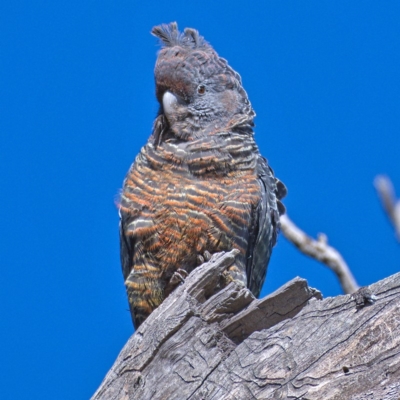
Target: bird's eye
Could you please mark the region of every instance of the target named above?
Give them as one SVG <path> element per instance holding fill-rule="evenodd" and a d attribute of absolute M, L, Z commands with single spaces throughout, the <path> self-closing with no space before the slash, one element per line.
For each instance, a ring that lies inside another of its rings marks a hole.
<path fill-rule="evenodd" d="M 206 87 L 203 85 L 199 85 L 197 88 L 197 90 L 198 94 L 202 95 L 205 94 L 206 90 Z"/>

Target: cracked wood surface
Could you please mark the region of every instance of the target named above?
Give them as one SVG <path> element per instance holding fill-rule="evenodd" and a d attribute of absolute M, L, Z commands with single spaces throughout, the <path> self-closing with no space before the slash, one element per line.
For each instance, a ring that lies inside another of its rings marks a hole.
<path fill-rule="evenodd" d="M 247 289 L 232 283 L 221 289 L 221 273 L 234 261 L 235 251 L 213 255 L 210 261 L 195 269 L 189 276 L 148 318 L 128 341 L 92 399 L 116 400 L 121 399 L 189 399 L 193 400 L 242 399 L 301 399 L 305 400 L 334 399 L 366 400 L 381 399 L 400 399 L 400 273 L 369 286 L 378 299 L 375 304 L 357 309 L 354 300 L 348 295 L 322 300 L 319 291 L 308 287 L 306 280 L 296 278 L 265 298 L 256 300 Z"/>

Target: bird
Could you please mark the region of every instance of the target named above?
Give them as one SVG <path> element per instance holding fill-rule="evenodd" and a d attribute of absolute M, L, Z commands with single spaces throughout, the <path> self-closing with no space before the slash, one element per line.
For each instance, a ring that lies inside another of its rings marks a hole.
<path fill-rule="evenodd" d="M 176 22 L 155 26 L 151 32 L 161 43 L 154 71 L 156 96 L 159 106 L 150 138 L 135 159 L 124 180 L 119 202 L 120 224 L 120 249 L 122 269 L 133 325 L 136 330 L 177 286 L 177 275 L 183 279 L 213 253 L 237 249 L 239 253 L 225 274 L 226 284 L 233 281 L 248 289 L 258 298 L 265 279 L 267 268 L 273 247 L 276 243 L 280 225 L 278 217 L 286 211 L 280 200 L 286 195 L 286 187 L 274 174 L 266 159 L 261 155 L 254 138 L 254 111 L 243 87 L 241 77 L 195 29 L 187 28 L 180 32 Z"/>

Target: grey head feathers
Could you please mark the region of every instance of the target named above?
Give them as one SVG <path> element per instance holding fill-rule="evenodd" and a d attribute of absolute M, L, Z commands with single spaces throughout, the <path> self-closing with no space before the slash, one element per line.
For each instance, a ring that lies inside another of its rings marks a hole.
<path fill-rule="evenodd" d="M 151 33 L 160 39 L 161 43 L 164 47 L 169 47 L 178 46 L 185 47 L 193 49 L 199 49 L 212 48 L 209 45 L 199 33 L 197 30 L 190 28 L 185 28 L 183 33 L 179 32 L 177 22 L 172 22 L 168 24 L 162 24 L 158 26 L 153 27 Z"/>

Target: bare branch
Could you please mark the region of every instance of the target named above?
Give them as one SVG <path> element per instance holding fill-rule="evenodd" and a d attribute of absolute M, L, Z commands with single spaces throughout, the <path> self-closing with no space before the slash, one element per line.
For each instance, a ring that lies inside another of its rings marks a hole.
<path fill-rule="evenodd" d="M 280 217 L 281 226 L 281 230 L 285 237 L 293 244 L 304 254 L 319 261 L 324 264 L 334 272 L 338 278 L 344 293 L 348 294 L 353 293 L 358 290 L 359 287 L 348 266 L 339 252 L 328 244 L 328 237 L 324 234 L 319 234 L 317 240 L 313 239 L 295 225 L 286 214 Z"/>
<path fill-rule="evenodd" d="M 397 240 L 400 241 L 400 200 L 396 198 L 394 190 L 393 185 L 389 177 L 382 175 L 378 175 L 374 181 L 374 185 L 377 191 L 382 204 L 383 208 L 387 215 L 390 221 L 395 229 Z"/>

